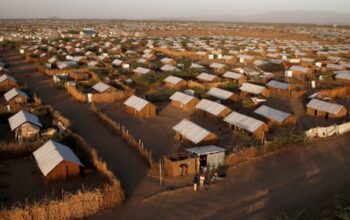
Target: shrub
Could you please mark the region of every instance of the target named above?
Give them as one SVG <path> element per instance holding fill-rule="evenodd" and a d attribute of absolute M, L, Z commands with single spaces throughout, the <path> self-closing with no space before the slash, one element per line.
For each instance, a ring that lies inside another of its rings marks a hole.
<path fill-rule="evenodd" d="M 243 108 L 251 108 L 255 106 L 254 102 L 250 99 L 246 99 L 244 100 L 243 101 Z"/>
<path fill-rule="evenodd" d="M 290 127 L 286 127 L 284 128 L 279 128 L 274 134 L 274 136 L 273 145 L 278 147 L 279 148 L 286 147 L 290 147 L 300 143 L 304 141 L 305 135 L 303 131 L 299 129 Z"/>

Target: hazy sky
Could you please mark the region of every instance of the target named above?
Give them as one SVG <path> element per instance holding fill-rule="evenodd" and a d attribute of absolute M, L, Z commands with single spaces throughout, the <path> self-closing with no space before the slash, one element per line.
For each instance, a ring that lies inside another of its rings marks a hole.
<path fill-rule="evenodd" d="M 290 11 L 294 10 L 317 11 L 332 11 L 344 13 L 350 13 L 350 0 L 249 0 L 156 0 L 0 0 L 0 18 L 45 18 L 49 17 L 72 18 L 125 18 L 129 19 L 148 18 L 190 17 L 201 16 L 226 15 L 235 15 L 257 14 L 272 11 Z"/>

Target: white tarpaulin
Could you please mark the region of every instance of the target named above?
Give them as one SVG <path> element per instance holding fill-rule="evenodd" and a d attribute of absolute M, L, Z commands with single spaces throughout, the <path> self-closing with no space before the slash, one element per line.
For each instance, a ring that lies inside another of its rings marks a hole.
<path fill-rule="evenodd" d="M 308 138 L 325 137 L 329 137 L 339 135 L 341 135 L 350 131 L 350 121 L 349 123 L 345 123 L 340 125 L 334 125 L 327 127 L 321 127 L 313 128 L 305 132 L 305 134 Z"/>

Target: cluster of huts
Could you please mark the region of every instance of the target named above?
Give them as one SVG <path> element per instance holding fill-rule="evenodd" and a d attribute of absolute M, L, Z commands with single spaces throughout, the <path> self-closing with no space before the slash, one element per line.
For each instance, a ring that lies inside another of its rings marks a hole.
<path fill-rule="evenodd" d="M 1 109 L 1 111 L 10 113 L 15 112 L 13 115 L 8 118 L 8 121 L 11 132 L 13 132 L 16 143 L 21 144 L 25 144 L 31 142 L 35 142 L 42 141 L 45 134 L 49 134 L 50 129 L 45 130 L 45 128 L 39 117 L 35 113 L 27 111 L 35 106 L 30 105 L 30 97 L 26 93 L 19 89 L 19 86 L 16 79 L 10 75 L 10 71 L 6 71 L 6 74 L 2 73 L 0 77 L 0 85 L 1 91 L 6 91 L 3 96 L 4 103 L 1 103 L 1 107 L 6 107 Z M 78 176 L 80 173 L 80 168 L 84 166 L 75 153 L 69 147 L 52 140 L 49 140 L 33 152 L 33 156 L 43 176 L 46 181 L 54 181 L 65 180 L 71 177 Z M 7 92 L 6 89 L 10 89 Z"/>
<path fill-rule="evenodd" d="M 35 39 L 19 48 L 22 54 L 45 64 L 46 69 L 65 71 L 84 68 L 92 70 L 108 70 L 102 81 L 114 79 L 120 82 L 132 84 L 134 76 L 141 77 L 160 75 L 164 76 L 160 88 L 167 88 L 174 91 L 167 101 L 173 107 L 183 111 L 200 113 L 206 118 L 213 117 L 233 130 L 244 130 L 254 139 L 264 142 L 271 129 L 277 126 L 293 125 L 297 124 L 298 116 L 291 111 L 283 111 L 280 107 L 264 103 L 274 96 L 282 96 L 287 99 L 294 98 L 301 102 L 300 97 L 310 91 L 316 91 L 331 81 L 338 87 L 348 87 L 350 80 L 350 45 L 345 43 L 333 44 L 324 44 L 317 41 L 306 41 L 267 39 L 255 37 L 221 36 L 189 37 L 163 37 L 125 36 L 117 37 L 102 33 L 97 34 L 93 29 L 86 29 L 79 33 L 79 38 L 70 36 L 69 40 L 58 37 L 43 41 Z M 168 156 L 165 165 L 175 175 L 183 175 L 207 166 L 215 168 L 223 164 L 225 149 L 216 146 L 221 136 L 188 119 L 185 118 L 172 126 L 176 140 L 191 147 L 184 153 Z M 309 97 L 305 106 L 306 114 L 327 119 L 347 117 L 348 113 L 348 106 L 326 98 L 315 95 Z M 152 103 L 142 94 L 128 96 L 122 104 L 125 111 L 136 117 L 148 119 L 157 116 L 157 103 Z M 103 93 L 112 88 L 104 82 L 99 82 L 91 88 L 98 93 Z M 0 77 L 0 86 L 16 82 L 5 74 Z M 244 106 L 247 100 L 253 103 L 252 107 L 240 108 L 235 108 L 238 102 Z M 71 74 L 69 77 L 87 81 L 88 76 Z M 205 91 L 200 95 L 196 91 L 196 86 Z M 24 95 L 15 89 L 10 94 Z M 56 80 L 67 76 L 55 74 Z"/>

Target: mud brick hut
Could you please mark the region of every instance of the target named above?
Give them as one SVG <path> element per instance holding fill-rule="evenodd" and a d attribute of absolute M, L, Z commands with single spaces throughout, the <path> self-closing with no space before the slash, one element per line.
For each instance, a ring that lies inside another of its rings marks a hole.
<path fill-rule="evenodd" d="M 287 71 L 287 75 L 293 77 L 293 78 L 302 79 L 300 80 L 306 79 L 304 78 L 312 73 L 312 70 L 309 68 L 301 66 L 299 66 L 293 65 L 295 66 L 291 66 L 289 70 Z"/>
<path fill-rule="evenodd" d="M 321 116 L 327 118 L 325 119 L 332 118 L 338 118 L 345 117 L 348 113 L 348 112 L 345 106 L 333 103 L 331 103 L 323 101 L 316 99 L 312 99 L 306 106 L 306 110 L 307 114 L 314 116 Z"/>
<path fill-rule="evenodd" d="M 221 81 L 220 80 L 220 78 L 215 75 L 206 73 L 201 73 L 201 74 L 197 76 L 197 80 L 201 82 L 208 83 L 212 83 Z"/>
<path fill-rule="evenodd" d="M 196 105 L 199 101 L 196 97 L 183 93 L 179 92 L 175 92 L 170 98 L 171 102 L 171 105 L 176 108 L 182 109 L 186 111 L 190 111 L 194 110 Z"/>
<path fill-rule="evenodd" d="M 163 80 L 165 84 L 165 86 L 169 87 L 170 88 L 178 89 L 184 87 L 188 86 L 187 85 L 187 81 L 186 81 L 183 79 L 179 77 L 173 76 L 168 76 L 167 78 Z"/>
<path fill-rule="evenodd" d="M 167 64 L 163 66 L 159 69 L 162 71 L 165 72 L 171 72 L 178 71 L 180 70 L 176 67 L 172 65 Z"/>
<path fill-rule="evenodd" d="M 40 129 L 43 127 L 38 117 L 37 116 L 22 110 L 12 116 L 8 119 L 11 130 L 11 131 L 15 131 L 15 138 L 16 140 L 29 139 L 35 139 L 39 138 L 40 133 Z"/>
<path fill-rule="evenodd" d="M 281 111 L 264 105 L 263 105 L 253 112 L 268 119 L 269 121 L 268 125 L 295 125 L 296 123 L 296 117 L 292 114 Z"/>
<path fill-rule="evenodd" d="M 291 85 L 287 83 L 283 82 L 275 81 L 276 80 L 271 80 L 265 85 L 268 87 L 270 94 L 279 95 L 289 95 L 291 91 Z"/>
<path fill-rule="evenodd" d="M 84 167 L 83 166 L 80 160 L 76 155 L 70 148 L 66 146 L 51 140 L 45 143 L 45 144 L 35 151 L 34 150 L 33 155 L 40 170 L 44 176 L 47 181 L 55 181 L 66 180 L 72 177 L 80 175 L 80 167 Z"/>
<path fill-rule="evenodd" d="M 94 89 L 96 92 L 101 93 L 106 93 L 110 92 L 114 90 L 114 88 L 102 82 L 99 82 L 93 86 L 92 89 Z"/>
<path fill-rule="evenodd" d="M 256 119 L 236 112 L 233 112 L 223 119 L 229 125 L 231 129 L 242 129 L 252 134 L 258 139 L 264 141 L 267 133 L 269 129 L 267 124 L 261 121 Z"/>
<path fill-rule="evenodd" d="M 0 75 L 0 91 L 7 91 L 15 87 L 17 87 L 17 83 L 16 79 L 6 74 L 2 74 L 4 75 Z"/>
<path fill-rule="evenodd" d="M 335 74 L 335 79 L 336 81 L 344 83 L 348 85 L 350 84 L 350 71 L 336 71 Z"/>
<path fill-rule="evenodd" d="M 215 73 L 222 74 L 225 72 L 226 65 L 219 63 L 212 63 L 211 65 L 210 63 L 210 68 L 213 69 Z"/>
<path fill-rule="evenodd" d="M 156 106 L 144 99 L 138 97 L 134 95 L 131 96 L 131 97 L 127 99 L 124 103 L 125 110 L 129 113 L 135 116 L 142 118 L 150 118 L 156 116 Z"/>
<path fill-rule="evenodd" d="M 27 94 L 24 92 L 16 88 L 13 88 L 4 94 L 4 97 L 6 101 L 11 108 L 17 106 L 21 106 L 27 103 L 29 98 Z"/>
<path fill-rule="evenodd" d="M 212 145 L 208 145 L 210 146 L 204 146 L 187 149 L 186 150 L 190 152 L 195 155 L 196 155 L 197 171 L 197 172 L 201 171 L 199 170 L 204 167 L 210 170 L 216 169 L 219 167 L 224 165 L 225 157 L 225 149 Z"/>
<path fill-rule="evenodd" d="M 241 85 L 246 81 L 246 77 L 242 74 L 234 72 L 232 72 L 228 71 L 223 74 L 223 77 L 234 81 L 237 85 Z"/>
<path fill-rule="evenodd" d="M 241 93 L 243 96 L 244 97 L 248 95 L 249 94 L 256 95 L 260 95 L 265 97 L 269 97 L 269 92 L 267 88 L 263 86 L 253 84 L 249 83 L 243 83 L 241 87 L 240 86 Z"/>
<path fill-rule="evenodd" d="M 114 59 L 116 60 L 113 60 L 112 65 L 118 67 L 122 65 L 123 63 L 123 61 L 118 59 Z"/>
<path fill-rule="evenodd" d="M 142 75 L 147 74 L 152 72 L 153 71 L 147 68 L 141 67 L 137 67 L 133 72 L 137 75 Z"/>
<path fill-rule="evenodd" d="M 220 104 L 216 102 L 205 99 L 202 99 L 195 107 L 197 111 L 200 111 L 205 113 L 206 114 L 204 115 L 209 114 L 216 118 L 221 118 L 221 119 L 227 116 L 231 111 L 231 109 L 230 109 L 224 105 Z"/>
<path fill-rule="evenodd" d="M 174 59 L 165 57 L 166 58 L 162 58 L 160 61 L 161 63 L 167 65 L 165 64 L 172 65 L 176 65 L 176 61 Z"/>
<path fill-rule="evenodd" d="M 238 96 L 232 92 L 223 89 L 212 87 L 207 93 L 207 95 L 211 96 L 222 101 L 231 101 L 235 102 L 238 101 Z"/>
<path fill-rule="evenodd" d="M 174 155 L 165 156 L 163 160 L 164 161 L 164 165 L 165 175 L 169 177 L 174 177 L 172 178 L 196 174 L 197 168 L 197 161 L 196 157 L 192 153 L 186 152 L 181 152 L 183 153 L 172 154 Z"/>
<path fill-rule="evenodd" d="M 218 139 L 218 136 L 211 132 L 188 120 L 187 119 L 183 119 L 183 120 L 172 128 L 176 132 L 175 139 L 181 142 L 189 141 L 191 143 L 195 144 L 195 145 L 207 143 L 207 144 L 211 143 L 215 143 Z"/>

